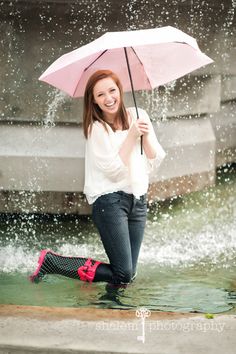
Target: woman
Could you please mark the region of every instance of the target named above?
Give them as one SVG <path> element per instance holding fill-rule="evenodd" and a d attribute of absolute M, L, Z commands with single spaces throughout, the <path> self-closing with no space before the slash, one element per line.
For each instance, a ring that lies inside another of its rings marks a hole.
<path fill-rule="evenodd" d="M 143 238 L 147 212 L 146 195 L 148 188 L 148 175 L 154 162 L 159 165 L 166 154 L 158 142 L 148 115 L 144 110 L 139 109 L 139 120 L 136 116 L 136 110 L 132 108 L 126 109 L 123 100 L 123 92 L 121 84 L 116 74 L 108 70 L 101 70 L 94 73 L 89 79 L 85 90 L 84 101 L 83 127 L 86 140 L 85 169 L 85 183 L 84 190 L 89 204 L 92 204 L 92 215 L 94 223 L 97 227 L 110 264 L 79 257 L 64 257 L 47 250 L 42 250 L 37 271 L 29 278 L 35 282 L 39 281 L 44 275 L 50 273 L 59 274 L 89 282 L 106 281 L 109 288 L 124 288 L 135 278 L 139 253 Z M 141 155 L 140 140 L 141 135 L 144 153 Z"/>

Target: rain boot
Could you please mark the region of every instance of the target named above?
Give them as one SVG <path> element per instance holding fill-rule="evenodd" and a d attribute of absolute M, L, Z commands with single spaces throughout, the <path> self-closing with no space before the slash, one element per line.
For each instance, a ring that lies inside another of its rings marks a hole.
<path fill-rule="evenodd" d="M 112 279 L 112 271 L 110 265 L 99 261 L 96 261 L 90 258 L 76 257 L 70 257 L 64 256 L 57 254 L 50 250 L 42 250 L 38 262 L 38 266 L 36 270 L 29 278 L 32 282 L 37 283 L 47 274 L 59 274 L 64 276 L 89 282 L 105 281 L 108 282 Z"/>

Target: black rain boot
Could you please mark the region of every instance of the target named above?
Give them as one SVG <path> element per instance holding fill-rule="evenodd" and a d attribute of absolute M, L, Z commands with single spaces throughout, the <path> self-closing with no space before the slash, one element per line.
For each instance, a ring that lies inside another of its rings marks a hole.
<path fill-rule="evenodd" d="M 103 263 L 93 260 L 90 258 L 61 256 L 62 255 L 57 254 L 50 250 L 42 250 L 38 262 L 38 266 L 36 270 L 29 278 L 32 282 L 38 283 L 46 274 L 58 274 L 72 278 L 78 279 L 89 282 L 96 281 L 110 281 L 112 276 L 112 272 L 109 264 Z"/>

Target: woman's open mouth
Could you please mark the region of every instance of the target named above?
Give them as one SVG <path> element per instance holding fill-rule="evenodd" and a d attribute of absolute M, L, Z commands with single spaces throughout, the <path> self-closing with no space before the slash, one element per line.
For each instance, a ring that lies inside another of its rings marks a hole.
<path fill-rule="evenodd" d="M 116 105 L 116 101 L 113 101 L 113 102 L 105 104 L 105 105 L 107 108 L 111 108 Z"/>

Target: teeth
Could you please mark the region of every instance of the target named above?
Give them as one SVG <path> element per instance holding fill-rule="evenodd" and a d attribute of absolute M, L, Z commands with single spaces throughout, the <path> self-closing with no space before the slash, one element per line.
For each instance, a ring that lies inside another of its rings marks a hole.
<path fill-rule="evenodd" d="M 106 104 L 107 107 L 110 107 L 114 105 L 115 103 L 115 101 L 109 104 Z"/>

